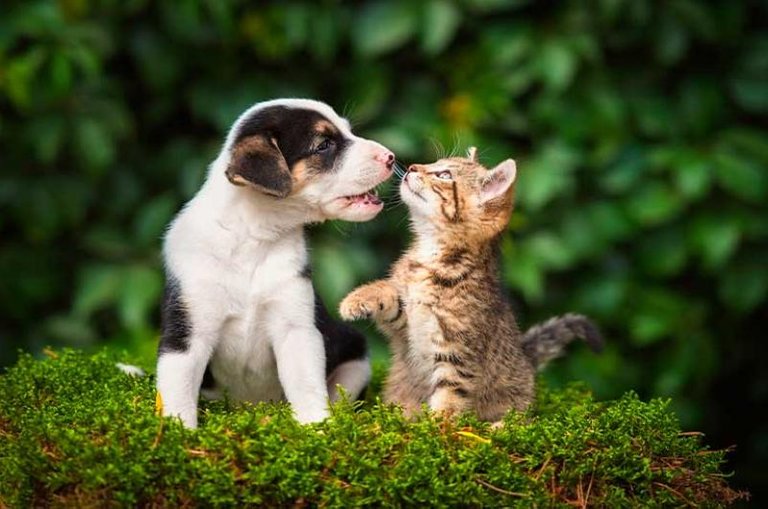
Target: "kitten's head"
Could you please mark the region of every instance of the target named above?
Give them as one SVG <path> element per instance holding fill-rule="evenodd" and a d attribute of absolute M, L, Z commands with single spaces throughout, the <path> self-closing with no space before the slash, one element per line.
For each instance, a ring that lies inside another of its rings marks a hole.
<path fill-rule="evenodd" d="M 493 238 L 506 228 L 513 210 L 516 173 L 515 161 L 507 159 L 489 171 L 477 161 L 476 147 L 470 147 L 467 158 L 454 157 L 442 159 L 427 165 L 415 164 L 410 166 L 400 185 L 400 193 L 410 212 L 416 233 L 439 233 L 467 235 L 467 240 Z"/>

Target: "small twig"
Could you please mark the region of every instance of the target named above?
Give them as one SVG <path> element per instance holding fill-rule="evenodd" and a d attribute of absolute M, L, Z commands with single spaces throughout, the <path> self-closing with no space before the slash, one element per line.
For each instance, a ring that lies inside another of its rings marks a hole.
<path fill-rule="evenodd" d="M 683 495 L 681 493 L 670 486 L 663 483 L 658 482 L 654 482 L 654 484 L 663 488 L 671 492 L 681 500 L 688 506 L 693 507 L 697 505 L 691 502 Z"/>
<path fill-rule="evenodd" d="M 527 496 L 526 494 L 509 491 L 495 486 L 479 478 L 475 478 L 475 481 L 488 488 L 499 493 L 504 494 L 510 496 L 519 497 L 523 497 Z"/>
<path fill-rule="evenodd" d="M 594 462 L 593 464 L 593 468 L 591 473 L 590 480 L 587 490 L 585 498 L 585 507 L 588 506 L 588 503 L 594 479 Z"/>
<path fill-rule="evenodd" d="M 542 465 L 538 472 L 535 475 L 535 479 L 538 481 L 546 468 L 549 464 L 551 460 L 551 456 L 548 456 L 544 463 Z"/>

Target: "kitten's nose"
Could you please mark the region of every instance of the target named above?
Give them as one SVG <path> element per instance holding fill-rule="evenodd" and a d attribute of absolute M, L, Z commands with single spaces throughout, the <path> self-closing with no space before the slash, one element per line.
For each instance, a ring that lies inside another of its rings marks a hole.
<path fill-rule="evenodd" d="M 419 166 L 420 165 L 413 164 L 408 167 L 408 172 L 418 172 Z"/>

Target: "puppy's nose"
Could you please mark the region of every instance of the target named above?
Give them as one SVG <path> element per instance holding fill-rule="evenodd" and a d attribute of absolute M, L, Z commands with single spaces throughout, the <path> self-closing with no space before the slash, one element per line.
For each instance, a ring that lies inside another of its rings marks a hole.
<path fill-rule="evenodd" d="M 386 150 L 377 154 L 376 159 L 381 162 L 387 166 L 387 168 L 391 168 L 395 161 L 395 155 L 390 151 Z"/>

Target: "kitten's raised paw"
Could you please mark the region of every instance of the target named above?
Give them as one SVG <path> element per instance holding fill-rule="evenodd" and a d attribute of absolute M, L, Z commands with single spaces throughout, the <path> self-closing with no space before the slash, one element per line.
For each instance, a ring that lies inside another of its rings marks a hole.
<path fill-rule="evenodd" d="M 354 290 L 343 299 L 340 305 L 340 315 L 343 319 L 348 321 L 371 318 L 387 318 L 392 314 L 397 312 L 398 306 L 398 300 L 396 292 L 390 285 L 383 281 L 378 281 L 360 287 Z"/>
<path fill-rule="evenodd" d="M 354 292 L 349 295 L 341 302 L 339 310 L 341 318 L 347 321 L 351 321 L 370 318 L 372 316 L 371 307 Z"/>

